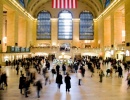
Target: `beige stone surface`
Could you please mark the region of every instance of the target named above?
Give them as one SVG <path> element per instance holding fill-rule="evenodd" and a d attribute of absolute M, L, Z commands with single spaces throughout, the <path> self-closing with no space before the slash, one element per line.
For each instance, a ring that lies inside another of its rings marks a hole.
<path fill-rule="evenodd" d="M 123 78 L 119 78 L 118 79 L 117 74 L 113 74 L 113 78 L 108 77 L 104 77 L 103 79 L 103 83 L 100 83 L 99 81 L 99 77 L 97 72 L 96 69 L 94 75 L 91 79 L 91 74 L 86 68 L 86 74 L 84 78 L 82 80 L 81 86 L 78 86 L 78 82 L 77 75 L 74 73 L 70 75 L 71 77 L 71 84 L 72 88 L 70 89 L 70 93 L 66 93 L 65 89 L 65 85 L 64 81 L 62 86 L 61 84 L 61 88 L 60 91 L 57 91 L 57 85 L 55 82 L 55 78 L 51 78 L 51 84 L 44 85 L 44 80 L 42 76 L 40 75 L 38 75 L 36 76 L 43 79 L 43 88 L 41 92 L 41 97 L 38 99 L 36 95 L 36 88 L 32 85 L 31 84 L 30 91 L 31 89 L 31 94 L 27 95 L 30 97 L 26 98 L 20 94 L 20 90 L 18 89 L 19 79 L 20 76 L 18 75 L 17 77 L 15 69 L 11 69 L 10 66 L 9 66 L 4 69 L 6 70 L 8 77 L 8 86 L 7 90 L 0 90 L 0 100 L 130 100 L 130 87 L 128 90 L 127 87 L 127 83 L 126 78 L 127 72 L 124 72 Z M 106 69 L 105 65 L 103 68 Z"/>

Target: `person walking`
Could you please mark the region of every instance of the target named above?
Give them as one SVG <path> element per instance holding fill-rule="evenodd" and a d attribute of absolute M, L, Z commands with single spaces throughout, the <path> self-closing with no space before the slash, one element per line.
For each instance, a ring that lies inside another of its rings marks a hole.
<path fill-rule="evenodd" d="M 121 66 L 119 64 L 118 67 L 118 76 L 119 78 L 123 78 L 123 70 Z"/>
<path fill-rule="evenodd" d="M 2 68 L 1 64 L 0 63 L 0 73 Z"/>
<path fill-rule="evenodd" d="M 24 74 L 22 74 L 19 80 L 19 86 L 20 92 L 22 95 L 22 90 L 24 87 L 24 83 L 26 79 L 26 77 L 24 77 Z"/>
<path fill-rule="evenodd" d="M 41 80 L 38 80 L 36 83 L 37 93 L 37 97 L 40 98 L 40 90 L 42 89 L 42 85 Z"/>
<path fill-rule="evenodd" d="M 7 76 L 5 70 L 3 73 L 2 71 L 1 77 L 1 81 L 2 89 L 4 90 L 5 85 L 6 86 L 6 90 L 8 85 L 7 84 Z"/>
<path fill-rule="evenodd" d="M 19 62 L 16 67 L 17 75 L 19 74 Z"/>
<path fill-rule="evenodd" d="M 76 61 L 74 64 L 75 73 L 77 73 L 78 67 L 78 65 Z"/>
<path fill-rule="evenodd" d="M 48 70 L 47 69 L 45 76 L 45 86 L 49 80 L 49 85 L 51 83 L 50 76 L 50 74 Z"/>
<path fill-rule="evenodd" d="M 79 69 L 77 74 L 78 76 L 78 81 L 79 79 L 78 83 L 79 87 L 81 85 L 82 75 L 81 70 Z"/>
<path fill-rule="evenodd" d="M 57 75 L 58 73 L 59 75 L 60 67 L 57 63 L 56 68 Z"/>
<path fill-rule="evenodd" d="M 59 91 L 60 89 L 61 84 L 63 84 L 62 80 L 62 76 L 60 71 L 58 74 L 57 72 L 56 81 L 58 88 Z"/>
<path fill-rule="evenodd" d="M 113 73 L 113 68 L 111 66 L 110 71 L 110 76 L 112 79 Z"/>
<path fill-rule="evenodd" d="M 130 73 L 128 73 L 126 81 L 127 81 L 127 86 L 128 84 L 127 90 L 130 86 Z"/>
<path fill-rule="evenodd" d="M 50 69 L 50 63 L 47 59 L 46 64 L 46 66 L 49 71 Z"/>
<path fill-rule="evenodd" d="M 53 78 L 56 73 L 56 69 L 55 71 L 54 66 L 51 70 L 52 76 Z"/>
<path fill-rule="evenodd" d="M 67 91 L 70 92 L 71 84 L 70 79 L 71 81 L 71 76 L 70 78 L 69 73 L 66 73 L 65 79 L 66 87 L 66 93 Z"/>
<path fill-rule="evenodd" d="M 30 85 L 30 83 L 28 77 L 25 79 L 24 86 L 24 91 L 25 97 L 28 97 L 28 94 L 27 96 Z"/>
<path fill-rule="evenodd" d="M 91 73 L 91 78 L 94 74 L 94 67 L 92 65 L 90 69 Z"/>
<path fill-rule="evenodd" d="M 62 68 L 63 73 L 65 76 L 66 72 L 66 67 L 65 63 L 63 63 Z"/>
<path fill-rule="evenodd" d="M 102 69 L 100 69 L 99 73 L 100 81 L 98 81 L 102 83 L 104 75 L 104 73 Z"/>
<path fill-rule="evenodd" d="M 22 65 L 21 67 L 20 65 L 20 69 L 19 69 L 22 76 L 23 69 Z"/>

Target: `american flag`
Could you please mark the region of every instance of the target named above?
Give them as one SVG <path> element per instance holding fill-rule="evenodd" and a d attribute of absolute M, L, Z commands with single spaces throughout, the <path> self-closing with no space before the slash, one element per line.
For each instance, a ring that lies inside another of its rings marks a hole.
<path fill-rule="evenodd" d="M 72 9 L 77 8 L 77 0 L 52 0 L 52 8 L 59 8 L 68 9 Z"/>

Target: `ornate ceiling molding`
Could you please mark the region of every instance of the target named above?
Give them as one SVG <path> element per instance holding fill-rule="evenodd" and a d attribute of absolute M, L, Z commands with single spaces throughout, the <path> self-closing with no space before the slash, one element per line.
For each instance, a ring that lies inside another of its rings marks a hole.
<path fill-rule="evenodd" d="M 35 17 L 36 17 L 37 14 L 42 10 L 48 10 L 48 9 L 49 7 L 46 6 L 50 6 L 51 7 L 51 2 L 53 0 L 31 0 L 28 4 L 27 9 L 29 13 Z M 81 9 L 85 10 L 88 10 L 93 13 L 94 17 L 96 17 L 102 13 L 103 9 L 101 2 L 98 0 L 78 0 L 78 3 L 83 3 L 81 4 L 85 6 L 86 7 Z M 75 9 L 71 9 L 74 11 L 74 10 L 78 10 L 79 8 Z M 63 9 L 56 9 L 60 11 L 61 10 Z M 49 10 L 55 10 L 53 9 L 52 9 L 50 8 Z M 71 10 L 70 8 L 69 10 Z"/>

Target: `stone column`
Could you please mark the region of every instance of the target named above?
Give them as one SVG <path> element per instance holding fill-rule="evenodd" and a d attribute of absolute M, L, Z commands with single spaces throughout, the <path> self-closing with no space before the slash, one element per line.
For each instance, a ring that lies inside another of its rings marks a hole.
<path fill-rule="evenodd" d="M 114 48 L 114 43 L 115 45 L 114 40 L 114 14 L 112 12 L 111 17 L 111 46 L 112 44 Z"/>
<path fill-rule="evenodd" d="M 110 21 L 111 25 L 110 23 L 111 27 L 111 50 L 113 50 L 113 54 L 112 57 L 114 57 L 115 50 L 114 52 L 115 48 L 114 50 L 115 46 L 114 35 L 114 13 L 112 13 L 111 16 L 111 23 Z"/>
<path fill-rule="evenodd" d="M 3 27 L 3 5 L 2 0 L 0 0 L 0 52 L 3 52 L 2 51 L 2 39 Z M 0 53 L 0 64 L 2 64 L 2 54 Z"/>
<path fill-rule="evenodd" d="M 81 47 L 81 44 L 79 38 L 80 32 L 79 34 L 80 30 L 79 28 L 80 20 L 81 19 L 76 18 L 74 19 L 73 20 L 73 35 L 72 46 Z M 71 53 L 72 59 L 74 59 L 76 51 L 77 50 L 73 50 L 73 52 L 71 49 L 72 55 Z"/>
<path fill-rule="evenodd" d="M 101 52 L 100 56 L 104 57 L 104 52 L 105 54 L 104 49 L 104 18 L 102 16 L 99 20 L 98 18 L 98 36 L 99 44 L 101 51 Z"/>
<path fill-rule="evenodd" d="M 14 21 L 15 25 L 14 23 L 14 40 L 15 46 L 18 46 L 18 28 L 19 18 L 17 12 L 15 12 L 15 16 Z"/>
<path fill-rule="evenodd" d="M 125 40 L 126 46 L 126 50 L 129 50 L 129 54 L 130 52 L 130 9 L 129 11 L 130 7 L 129 4 L 130 6 L 130 0 L 125 0 L 125 25 L 126 35 Z M 126 56 L 126 61 L 130 60 L 130 56 Z"/>
<path fill-rule="evenodd" d="M 32 22 L 34 21 L 28 18 L 27 19 L 26 21 L 27 21 L 26 34 L 26 47 L 30 47 L 30 45 L 33 45 L 34 41 L 35 39 L 36 41 L 36 31 L 35 29 L 36 25 L 34 28 L 33 24 L 37 25 L 36 24 Z"/>
<path fill-rule="evenodd" d="M 0 0 L 0 52 L 2 52 L 2 40 L 3 28 L 3 7 L 2 0 Z M 1 58 L 0 56 L 0 60 L 1 62 Z"/>
<path fill-rule="evenodd" d="M 54 44 L 59 45 L 58 40 L 58 28 L 57 24 L 58 26 L 57 22 L 58 24 L 58 19 L 56 18 L 52 19 L 51 20 L 51 45 L 56 45 Z"/>
<path fill-rule="evenodd" d="M 72 46 L 75 46 L 80 47 L 79 38 L 80 32 L 79 34 L 80 30 L 79 32 L 79 26 L 80 20 L 78 19 L 74 19 L 73 22 L 73 39 Z"/>
<path fill-rule="evenodd" d="M 4 11 L 3 14 L 3 27 L 2 38 L 3 36 L 2 43 L 2 52 L 6 52 L 7 50 L 7 11 Z"/>
<path fill-rule="evenodd" d="M 36 45 L 37 32 L 37 20 L 33 21 L 32 22 L 33 26 L 31 26 L 33 27 L 29 26 L 34 29 L 32 29 L 33 31 L 29 34 L 33 34 L 31 36 L 31 40 L 30 41 L 31 45 L 34 45 L 32 46 Z M 27 36 L 27 38 L 28 38 L 28 37 Z"/>
<path fill-rule="evenodd" d="M 51 21 L 51 44 L 49 45 L 54 45 L 55 47 L 55 45 L 59 47 L 60 45 L 60 43 L 58 41 L 58 23 L 57 25 L 58 21 L 58 18 L 52 18 Z M 59 57 L 60 53 L 55 53 L 55 50 L 54 53 L 57 59 Z M 57 52 L 59 49 L 60 48 L 57 48 Z"/>
<path fill-rule="evenodd" d="M 94 47 L 99 47 L 98 38 L 98 25 L 97 21 L 94 20 Z"/>

